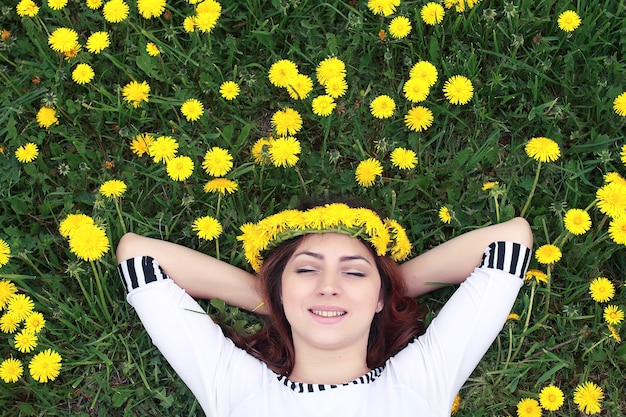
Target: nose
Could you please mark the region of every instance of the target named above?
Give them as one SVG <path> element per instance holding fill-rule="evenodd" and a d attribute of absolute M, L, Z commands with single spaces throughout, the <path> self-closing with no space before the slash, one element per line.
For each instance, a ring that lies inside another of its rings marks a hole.
<path fill-rule="evenodd" d="M 336 295 L 340 294 L 341 287 L 339 278 L 339 274 L 334 271 L 325 271 L 319 276 L 318 286 L 317 290 L 319 295 Z"/>

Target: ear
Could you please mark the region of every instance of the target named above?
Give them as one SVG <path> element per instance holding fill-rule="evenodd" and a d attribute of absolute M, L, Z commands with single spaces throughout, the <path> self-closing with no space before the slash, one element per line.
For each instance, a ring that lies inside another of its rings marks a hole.
<path fill-rule="evenodd" d="M 382 292 L 381 294 L 378 301 L 376 309 L 376 313 L 377 313 L 381 312 L 384 306 L 384 302 L 382 296 Z"/>

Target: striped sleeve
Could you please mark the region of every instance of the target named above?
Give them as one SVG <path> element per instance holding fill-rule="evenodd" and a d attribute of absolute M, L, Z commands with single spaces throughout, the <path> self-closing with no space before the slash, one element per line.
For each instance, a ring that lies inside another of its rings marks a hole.
<path fill-rule="evenodd" d="M 162 269 L 156 260 L 148 256 L 140 256 L 125 260 L 118 265 L 118 271 L 127 290 L 128 293 L 139 287 L 144 286 L 152 282 L 162 281 L 169 278 Z"/>
<path fill-rule="evenodd" d="M 531 257 L 531 250 L 527 247 L 521 244 L 514 242 L 499 241 L 491 243 L 484 252 L 480 268 L 488 268 L 501 270 L 523 279 L 529 266 Z"/>

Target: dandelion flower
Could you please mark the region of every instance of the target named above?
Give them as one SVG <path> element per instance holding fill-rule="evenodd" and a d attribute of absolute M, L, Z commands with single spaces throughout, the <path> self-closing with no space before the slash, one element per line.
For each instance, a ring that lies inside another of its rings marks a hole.
<path fill-rule="evenodd" d="M 86 46 L 87 50 L 91 53 L 98 54 L 110 45 L 109 33 L 104 31 L 93 32 L 87 39 Z"/>
<path fill-rule="evenodd" d="M 220 85 L 219 92 L 222 97 L 227 100 L 233 100 L 239 95 L 240 91 L 240 87 L 236 82 L 232 81 L 226 81 Z"/>
<path fill-rule="evenodd" d="M 431 88 L 436 82 L 438 78 L 438 72 L 435 66 L 431 63 L 427 61 L 419 61 L 413 65 L 410 71 L 409 75 L 410 79 L 420 79 L 424 81 Z"/>
<path fill-rule="evenodd" d="M 440 221 L 446 224 L 450 224 L 452 217 L 450 210 L 446 206 L 442 206 L 439 211 L 438 214 Z"/>
<path fill-rule="evenodd" d="M 7 313 L 19 322 L 20 322 L 33 312 L 34 304 L 31 298 L 24 294 L 15 294 L 8 300 L 7 307 Z"/>
<path fill-rule="evenodd" d="M 28 17 L 33 17 L 38 14 L 39 8 L 32 0 L 22 0 L 16 5 L 16 10 L 17 14 L 21 17 L 27 16 Z"/>
<path fill-rule="evenodd" d="M 405 170 L 414 168 L 417 164 L 417 156 L 414 151 L 403 148 L 397 148 L 392 151 L 391 155 L 391 159 L 392 165 L 400 169 L 405 169 Z"/>
<path fill-rule="evenodd" d="M 32 377 L 40 383 L 44 383 L 56 379 L 60 373 L 62 357 L 56 352 L 51 349 L 47 349 L 35 355 L 29 363 L 29 370 Z"/>
<path fill-rule="evenodd" d="M 386 95 L 380 95 L 373 100 L 370 105 L 370 110 L 372 115 L 377 118 L 382 119 L 388 118 L 392 116 L 395 110 L 396 105 L 394 100 L 390 97 Z"/>
<path fill-rule="evenodd" d="M 54 124 L 58 124 L 58 119 L 56 116 L 56 112 L 54 108 L 45 106 L 40 108 L 36 116 L 37 121 L 39 126 L 47 129 Z"/>
<path fill-rule="evenodd" d="M 158 56 L 161 52 L 156 44 L 152 43 L 153 42 L 148 42 L 146 45 L 146 51 L 150 56 L 154 57 Z"/>
<path fill-rule="evenodd" d="M 6 312 L 0 319 L 0 330 L 5 333 L 14 333 L 17 329 L 20 322 L 12 315 Z"/>
<path fill-rule="evenodd" d="M 593 300 L 599 303 L 606 302 L 612 299 L 615 293 L 615 289 L 611 281 L 604 277 L 596 277 L 590 284 L 589 288 L 589 292 Z"/>
<path fill-rule="evenodd" d="M 235 192 L 238 188 L 237 183 L 233 181 L 226 178 L 214 178 L 206 183 L 203 189 L 205 193 L 219 193 L 223 195 L 227 194 L 231 194 Z"/>
<path fill-rule="evenodd" d="M 131 145 L 131 151 L 137 155 L 141 157 L 145 154 L 149 154 L 149 146 L 154 142 L 155 138 L 151 134 L 145 133 L 140 133 L 132 140 Z"/>
<path fill-rule="evenodd" d="M 360 162 L 357 167 L 355 173 L 356 180 L 359 185 L 363 187 L 369 187 L 373 185 L 377 177 L 381 177 L 383 169 L 381 163 L 377 160 L 373 158 L 369 158 L 365 160 Z"/>
<path fill-rule="evenodd" d="M 389 32 L 391 36 L 397 39 L 402 39 L 409 35 L 412 28 L 410 20 L 404 16 L 397 16 L 390 21 L 389 28 Z"/>
<path fill-rule="evenodd" d="M 194 121 L 198 120 L 203 113 L 204 109 L 203 105 L 198 99 L 192 98 L 187 100 L 182 104 L 181 108 L 181 112 L 185 117 L 187 121 Z"/>
<path fill-rule="evenodd" d="M 150 89 L 149 85 L 145 80 L 140 83 L 134 80 L 127 84 L 123 87 L 122 92 L 124 100 L 130 103 L 136 108 L 143 102 L 148 102 Z"/>
<path fill-rule="evenodd" d="M 24 321 L 25 327 L 23 327 L 27 330 L 33 331 L 34 333 L 38 333 L 44 328 L 45 324 L 45 320 L 43 316 L 40 312 L 33 312 L 27 316 Z"/>
<path fill-rule="evenodd" d="M 228 173 L 233 166 L 232 157 L 227 150 L 219 147 L 213 147 L 204 154 L 203 167 L 208 174 L 215 177 L 221 177 Z"/>
<path fill-rule="evenodd" d="M 168 176 L 172 179 L 176 181 L 183 181 L 187 179 L 192 175 L 194 168 L 194 164 L 191 158 L 187 156 L 179 156 L 171 159 L 167 161 L 166 165 L 166 169 Z"/>
<path fill-rule="evenodd" d="M 520 317 L 518 314 L 514 313 L 509 313 L 507 316 L 506 320 L 512 320 L 519 321 Z"/>
<path fill-rule="evenodd" d="M 612 337 L 617 343 L 621 343 L 622 340 L 620 335 L 616 328 L 614 326 L 610 326 L 609 324 L 608 329 L 610 333 L 610 337 Z"/>
<path fill-rule="evenodd" d="M 421 106 L 416 106 L 409 110 L 404 119 L 406 125 L 410 130 L 418 132 L 426 130 L 432 125 L 434 118 L 433 114 L 431 110 L 425 107 Z"/>
<path fill-rule="evenodd" d="M 336 107 L 336 103 L 332 97 L 328 95 L 320 95 L 312 100 L 312 107 L 313 113 L 319 116 L 325 117 L 330 115 Z"/>
<path fill-rule="evenodd" d="M 17 288 L 13 282 L 4 280 L 0 282 L 0 310 L 3 310 L 8 303 L 12 296 L 17 293 Z M 5 242 L 0 239 L 0 243 Z"/>
<path fill-rule="evenodd" d="M 15 154 L 17 160 L 22 163 L 29 163 L 33 161 L 37 158 L 39 152 L 37 144 L 30 142 L 21 146 L 16 149 Z"/>
<path fill-rule="evenodd" d="M 559 409 L 564 403 L 564 395 L 561 389 L 553 385 L 550 385 L 543 388 L 539 394 L 539 401 L 543 409 L 550 411 L 555 411 Z"/>
<path fill-rule="evenodd" d="M 81 213 L 71 214 L 67 215 L 65 219 L 60 223 L 59 228 L 59 232 L 63 237 L 68 238 L 73 231 L 86 224 L 94 225 L 94 221 L 92 217 L 86 215 Z"/>
<path fill-rule="evenodd" d="M 55 10 L 59 10 L 66 6 L 68 2 L 68 0 L 48 0 L 48 5 L 51 9 Z"/>
<path fill-rule="evenodd" d="M 277 87 L 287 87 L 291 81 L 295 78 L 298 73 L 297 67 L 295 63 L 289 60 L 280 60 L 271 65 L 268 74 L 269 79 L 272 84 Z"/>
<path fill-rule="evenodd" d="M 10 247 L 8 243 L 4 240 L 0 238 L 0 267 L 1 267 L 7 264 L 9 260 L 10 251 Z M 0 311 L 3 305 L 2 298 L 3 294 L 7 294 L 7 292 L 3 292 L 3 286 L 2 288 L 3 283 L 8 281 L 0 281 Z M 13 285 L 15 284 L 10 283 Z"/>
<path fill-rule="evenodd" d="M 127 188 L 126 184 L 120 180 L 115 179 L 113 180 L 109 180 L 105 182 L 100 186 L 99 190 L 100 194 L 108 198 L 112 198 L 112 199 L 121 197 L 125 192 Z"/>
<path fill-rule="evenodd" d="M 149 144 L 148 148 L 149 154 L 153 159 L 154 163 L 166 162 L 176 156 L 179 145 L 177 141 L 173 138 L 169 136 L 160 136 L 153 142 Z"/>
<path fill-rule="evenodd" d="M 482 191 L 488 191 L 499 185 L 499 182 L 497 181 L 491 181 L 483 183 L 482 187 Z"/>
<path fill-rule="evenodd" d="M 287 108 L 275 112 L 271 120 L 271 123 L 276 132 L 277 135 L 282 136 L 286 136 L 295 134 L 301 129 L 302 125 L 302 119 L 299 113 L 295 110 L 291 108 Z"/>
<path fill-rule="evenodd" d="M 148 19 L 160 16 L 165 10 L 166 0 L 137 0 L 137 7 L 140 14 L 143 18 Z"/>
<path fill-rule="evenodd" d="M 624 311 L 615 305 L 609 305 L 604 308 L 603 315 L 605 321 L 610 325 L 619 325 L 624 319 Z"/>
<path fill-rule="evenodd" d="M 580 235 L 586 233 L 590 229 L 592 224 L 591 219 L 587 211 L 580 209 L 571 209 L 566 212 L 564 219 L 564 224 L 567 231 L 575 235 Z"/>
<path fill-rule="evenodd" d="M 69 52 L 77 46 L 78 42 L 78 34 L 75 30 L 68 28 L 62 27 L 58 28 L 51 33 L 48 39 L 48 43 L 53 50 L 57 52 L 62 53 Z"/>
<path fill-rule="evenodd" d="M 196 26 L 196 17 L 194 16 L 187 16 L 183 21 L 183 28 L 185 32 L 189 33 L 194 31 Z"/>
<path fill-rule="evenodd" d="M 192 230 L 196 231 L 198 235 L 201 239 L 208 240 L 213 240 L 218 237 L 219 237 L 222 231 L 222 227 L 219 221 L 214 218 L 210 216 L 205 216 L 195 220 L 192 226 Z"/>
<path fill-rule="evenodd" d="M 463 105 L 469 102 L 473 96 L 473 86 L 471 82 L 467 77 L 460 75 L 453 76 L 444 83 L 443 91 L 446 98 L 450 103 Z"/>
<path fill-rule="evenodd" d="M 560 14 L 557 21 L 558 25 L 560 29 L 567 32 L 571 32 L 578 28 L 581 23 L 581 19 L 575 11 L 569 10 Z"/>
<path fill-rule="evenodd" d="M 12 358 L 8 358 L 3 361 L 0 365 L 0 378 L 6 383 L 12 383 L 16 382 L 22 376 L 23 372 L 23 366 L 21 361 L 17 359 Z"/>
<path fill-rule="evenodd" d="M 441 23 L 445 15 L 445 11 L 442 5 L 438 3 L 434 2 L 429 2 L 421 8 L 420 14 L 423 21 L 425 23 L 432 26 Z"/>
<path fill-rule="evenodd" d="M 324 84 L 326 95 L 327 95 L 333 98 L 338 98 L 344 96 L 347 90 L 348 85 L 344 77 L 332 77 L 326 81 L 325 86 Z"/>
<path fill-rule="evenodd" d="M 574 392 L 574 397 L 573 402 L 577 405 L 579 410 L 587 414 L 596 414 L 601 412 L 601 402 L 604 397 L 603 391 L 599 386 L 592 382 L 584 382 L 577 386 Z"/>
<path fill-rule="evenodd" d="M 94 224 L 84 224 L 71 233 L 69 239 L 69 243 L 70 251 L 82 260 L 89 261 L 94 261 L 99 259 L 109 250 L 109 241 L 104 230 L 100 227 Z"/>
<path fill-rule="evenodd" d="M 121 22 L 127 18 L 129 11 L 129 5 L 122 0 L 109 0 L 104 4 L 103 9 L 103 14 L 106 21 L 110 23 L 117 23 Z"/>
<path fill-rule="evenodd" d="M 37 345 L 37 337 L 33 331 L 24 329 L 20 332 L 16 334 L 14 340 L 15 344 L 15 348 L 22 353 L 28 353 L 32 351 Z"/>
<path fill-rule="evenodd" d="M 608 184 L 614 182 L 618 182 L 622 184 L 622 185 L 626 185 L 626 179 L 624 179 L 621 175 L 616 172 L 610 172 L 604 175 L 604 180 L 605 184 Z M 622 148 L 626 148 L 626 144 L 625 146 Z"/>
<path fill-rule="evenodd" d="M 367 6 L 373 13 L 378 15 L 389 16 L 395 13 L 396 7 L 400 6 L 400 0 L 368 0 Z"/>
<path fill-rule="evenodd" d="M 91 82 L 94 77 L 94 71 L 90 65 L 84 63 L 80 63 L 75 68 L 72 73 L 72 78 L 76 83 L 80 85 Z"/>
<path fill-rule="evenodd" d="M 325 59 L 320 62 L 316 68 L 316 76 L 319 83 L 324 86 L 327 82 L 329 80 L 337 77 L 341 79 L 345 78 L 346 72 L 345 63 L 341 60 L 336 57 L 331 57 Z"/>
<path fill-rule="evenodd" d="M 619 96 L 617 96 L 613 102 L 613 108 L 614 110 L 619 116 L 626 117 L 626 92 L 622 92 Z"/>
<path fill-rule="evenodd" d="M 313 83 L 312 79 L 308 76 L 303 74 L 298 74 L 288 85 L 286 88 L 291 98 L 295 100 L 301 100 L 307 98 L 313 88 Z"/>
<path fill-rule="evenodd" d="M 204 0 L 197 6 L 196 11 L 195 26 L 201 31 L 206 33 L 211 31 L 216 25 L 218 20 L 221 15 L 221 5 L 217 1 L 211 0 Z"/>
<path fill-rule="evenodd" d="M 423 101 L 427 98 L 430 91 L 430 88 L 428 84 L 424 79 L 420 78 L 411 78 L 403 85 L 403 90 L 404 94 L 408 100 L 414 103 Z"/>
<path fill-rule="evenodd" d="M 91 9 L 94 10 L 95 10 L 99 9 L 102 5 L 102 0 L 86 0 L 86 6 Z"/>
<path fill-rule="evenodd" d="M 260 165 L 264 165 L 269 164 L 271 160 L 269 152 L 273 143 L 273 139 L 265 138 L 260 138 L 252 145 L 251 152 L 254 158 L 255 163 Z"/>
<path fill-rule="evenodd" d="M 525 146 L 525 151 L 528 156 L 540 162 L 552 162 L 556 160 L 560 157 L 560 149 L 558 144 L 552 139 L 544 137 L 534 137 L 529 140 Z"/>
<path fill-rule="evenodd" d="M 561 259 L 562 255 L 561 250 L 556 246 L 551 244 L 547 244 L 538 248 L 535 253 L 535 257 L 539 263 L 549 265 L 547 264 L 552 264 L 557 262 Z"/>
<path fill-rule="evenodd" d="M 534 399 L 530 398 L 524 398 L 518 402 L 517 407 L 517 413 L 518 417 L 541 417 L 542 413 L 541 408 L 538 401 Z"/>
<path fill-rule="evenodd" d="M 597 206 L 603 214 L 605 214 L 612 218 L 623 216 L 626 212 L 626 185 L 625 185 L 618 181 L 614 181 L 601 187 L 601 188 L 596 191 Z"/>
<path fill-rule="evenodd" d="M 457 394 L 454 399 L 453 402 L 451 409 L 451 414 L 453 415 L 457 413 L 460 409 L 461 403 L 461 397 L 457 392 Z"/>
<path fill-rule="evenodd" d="M 626 213 L 623 214 L 610 220 L 608 231 L 611 238 L 616 244 L 626 245 Z"/>
<path fill-rule="evenodd" d="M 539 270 L 534 269 L 530 269 L 526 272 L 525 277 L 525 281 L 529 281 L 533 279 L 538 283 L 542 282 L 546 284 L 548 283 L 548 275 L 543 272 Z"/>
<path fill-rule="evenodd" d="M 277 167 L 281 167 L 294 166 L 299 159 L 299 155 L 301 151 L 301 146 L 299 141 L 293 137 L 289 136 L 287 137 L 283 137 L 273 140 L 270 148 L 269 149 L 269 156 L 273 165 Z"/>

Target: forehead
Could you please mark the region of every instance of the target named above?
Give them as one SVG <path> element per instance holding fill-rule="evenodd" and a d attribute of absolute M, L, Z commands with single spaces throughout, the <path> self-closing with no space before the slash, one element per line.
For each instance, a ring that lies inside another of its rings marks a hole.
<path fill-rule="evenodd" d="M 316 234 L 316 233 L 305 235 L 301 240 L 295 251 L 295 255 L 303 251 L 308 251 L 330 256 L 345 256 L 360 255 L 374 262 L 374 257 L 371 251 L 364 242 L 359 239 L 344 234 L 331 232 L 331 233 Z"/>

